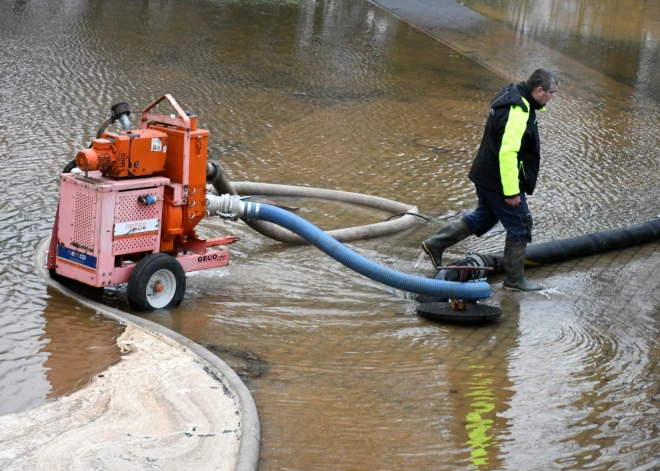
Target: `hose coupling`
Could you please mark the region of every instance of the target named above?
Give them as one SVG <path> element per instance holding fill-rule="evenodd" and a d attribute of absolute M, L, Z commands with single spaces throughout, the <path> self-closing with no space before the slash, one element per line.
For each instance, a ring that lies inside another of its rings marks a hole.
<path fill-rule="evenodd" d="M 248 202 L 242 200 L 240 196 L 236 195 L 225 194 L 217 196 L 208 194 L 206 202 L 207 210 L 211 214 L 215 214 L 223 218 L 235 220 L 236 218 L 253 219 L 258 219 L 260 203 Z"/>

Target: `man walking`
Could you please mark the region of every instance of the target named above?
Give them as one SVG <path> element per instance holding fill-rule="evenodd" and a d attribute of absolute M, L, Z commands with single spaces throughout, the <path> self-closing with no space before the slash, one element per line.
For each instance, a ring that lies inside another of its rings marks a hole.
<path fill-rule="evenodd" d="M 505 275 L 504 288 L 525 291 L 541 290 L 543 286 L 527 281 L 523 275 L 527 242 L 531 242 L 533 221 L 526 200 L 526 194 L 531 195 L 535 189 L 540 163 L 540 144 L 536 114 L 557 92 L 558 80 L 552 72 L 539 68 L 524 82 L 511 85 L 499 93 L 493 101 L 480 147 L 469 173 L 470 180 L 475 184 L 479 208 L 460 219 L 447 224 L 435 235 L 423 242 L 422 246 L 437 270 L 442 264 L 443 250 L 474 234 L 478 237 L 489 231 L 499 220 L 507 231 L 502 268 Z"/>

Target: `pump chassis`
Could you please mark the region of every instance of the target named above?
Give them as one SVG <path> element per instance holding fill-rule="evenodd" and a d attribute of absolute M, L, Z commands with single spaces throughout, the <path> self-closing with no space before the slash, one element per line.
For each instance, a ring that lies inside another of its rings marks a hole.
<path fill-rule="evenodd" d="M 208 131 L 197 127 L 197 118 L 184 112 L 170 95 L 164 95 L 142 111 L 140 129 L 130 129 L 128 104 L 123 103 L 113 106 L 112 121 L 119 120 L 125 129 L 117 133 L 104 132 L 76 156 L 75 163 L 81 171 L 61 174 L 60 198 L 47 257 L 47 266 L 51 275 L 68 278 L 95 287 L 106 287 L 127 282 L 127 299 L 133 308 L 141 311 L 176 307 L 181 303 L 185 290 L 185 273 L 224 266 L 229 263 L 229 250 L 217 247 L 233 243 L 238 239 L 232 235 L 205 240 L 198 237 L 194 228 L 207 214 L 206 182 Z M 156 114 L 152 110 L 163 101 L 168 101 L 177 114 L 167 115 Z"/>

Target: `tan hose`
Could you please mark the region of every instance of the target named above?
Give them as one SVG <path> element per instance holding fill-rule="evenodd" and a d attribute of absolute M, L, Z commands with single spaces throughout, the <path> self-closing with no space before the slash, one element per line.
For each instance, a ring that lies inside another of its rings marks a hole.
<path fill-rule="evenodd" d="M 384 198 L 349 192 L 297 186 L 249 182 L 228 182 L 221 173 L 214 179 L 213 188 L 215 194 L 225 193 L 243 195 L 252 195 L 289 196 L 315 198 L 345 202 L 374 208 L 395 213 L 407 212 L 413 214 L 418 214 L 417 207 Z M 338 241 L 343 242 L 373 238 L 393 234 L 408 229 L 416 223 L 416 216 L 404 215 L 399 219 L 371 224 L 326 231 L 331 236 Z M 303 245 L 309 242 L 288 230 L 269 222 L 252 220 L 244 221 L 253 229 L 265 236 L 280 242 Z"/>

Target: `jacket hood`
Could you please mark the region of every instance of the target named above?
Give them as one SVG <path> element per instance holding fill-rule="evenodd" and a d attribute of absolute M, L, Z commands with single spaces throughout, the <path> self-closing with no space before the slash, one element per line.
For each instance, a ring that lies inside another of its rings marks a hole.
<path fill-rule="evenodd" d="M 490 107 L 493 108 L 509 107 L 513 105 L 520 106 L 525 112 L 529 112 L 529 110 L 522 98 L 524 96 L 532 109 L 540 109 L 541 107 L 530 95 L 524 82 L 519 83 L 521 84 L 511 84 L 499 93 L 491 103 Z"/>

